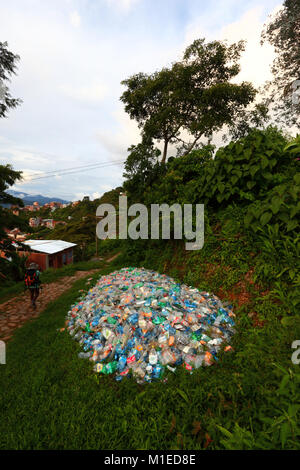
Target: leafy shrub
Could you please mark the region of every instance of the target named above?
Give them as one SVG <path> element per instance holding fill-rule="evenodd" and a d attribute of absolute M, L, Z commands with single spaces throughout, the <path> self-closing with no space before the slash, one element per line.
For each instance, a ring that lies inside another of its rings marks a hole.
<path fill-rule="evenodd" d="M 195 189 L 199 189 L 199 199 L 204 201 L 214 208 L 224 207 L 233 201 L 237 204 L 244 206 L 257 200 L 263 200 L 268 192 L 275 186 L 282 183 L 287 179 L 287 175 L 291 173 L 291 165 L 293 161 L 289 153 L 284 152 L 283 148 L 286 141 L 280 132 L 273 128 L 269 128 L 264 131 L 254 130 L 247 136 L 218 150 L 212 165 L 206 167 Z"/>
<path fill-rule="evenodd" d="M 295 232 L 299 229 L 299 225 L 297 217 L 300 211 L 300 174 L 298 173 L 293 177 L 293 181 L 276 186 L 267 194 L 264 201 L 257 201 L 249 206 L 244 220 L 246 227 L 249 227 L 256 232 L 260 227 L 264 227 L 268 224 L 276 226 L 278 232 L 280 232 L 281 236 L 290 232 Z"/>

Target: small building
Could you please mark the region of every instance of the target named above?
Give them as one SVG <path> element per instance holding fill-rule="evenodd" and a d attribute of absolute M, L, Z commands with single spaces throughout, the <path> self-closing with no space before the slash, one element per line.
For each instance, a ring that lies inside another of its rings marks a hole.
<path fill-rule="evenodd" d="M 28 252 L 17 250 L 20 256 L 28 255 L 27 265 L 33 262 L 38 264 L 41 270 L 44 270 L 50 268 L 59 268 L 65 265 L 73 263 L 73 249 L 76 245 L 76 244 L 60 240 L 28 240 L 23 243 L 29 247 Z"/>
<path fill-rule="evenodd" d="M 53 219 L 42 219 L 41 224 L 43 226 L 45 226 L 49 228 L 54 228 L 52 227 L 53 221 Z"/>
<path fill-rule="evenodd" d="M 30 227 L 38 227 L 41 223 L 42 219 L 40 217 L 36 217 L 36 218 L 33 217 L 29 219 L 29 223 Z"/>
<path fill-rule="evenodd" d="M 20 208 L 19 207 L 15 205 L 11 205 L 10 210 L 15 216 L 19 216 L 20 212 Z"/>
<path fill-rule="evenodd" d="M 37 209 L 34 208 L 36 207 L 32 205 L 31 205 L 27 205 L 23 208 L 26 210 L 32 212 Z"/>
<path fill-rule="evenodd" d="M 41 225 L 48 227 L 47 228 L 53 229 L 57 226 L 56 225 L 62 224 L 60 225 L 66 225 L 66 222 L 64 221 L 57 221 L 53 219 L 43 219 L 41 223 Z"/>

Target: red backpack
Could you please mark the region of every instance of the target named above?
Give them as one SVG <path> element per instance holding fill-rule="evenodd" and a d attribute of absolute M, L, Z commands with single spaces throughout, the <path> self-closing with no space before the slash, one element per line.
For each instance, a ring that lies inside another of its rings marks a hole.
<path fill-rule="evenodd" d="M 36 271 L 37 270 L 30 269 L 26 271 L 25 276 L 25 283 L 26 287 L 29 287 L 33 285 L 38 283 L 38 277 Z"/>

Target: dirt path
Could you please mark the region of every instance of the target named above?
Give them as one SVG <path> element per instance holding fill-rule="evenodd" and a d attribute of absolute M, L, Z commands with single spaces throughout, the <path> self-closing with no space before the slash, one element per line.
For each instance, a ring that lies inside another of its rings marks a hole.
<path fill-rule="evenodd" d="M 107 264 L 111 262 L 117 258 L 121 253 L 122 252 L 119 252 L 110 258 L 106 260 L 106 264 Z"/>
<path fill-rule="evenodd" d="M 37 306 L 36 310 L 33 309 L 30 302 L 30 295 L 28 291 L 0 304 L 0 339 L 7 342 L 12 336 L 13 332 L 27 321 L 38 316 L 46 307 L 48 303 L 54 300 L 71 287 L 75 281 L 84 277 L 88 277 L 98 271 L 100 270 L 98 269 L 87 271 L 78 271 L 72 276 L 68 276 L 61 278 L 55 282 L 43 285 L 43 291 L 36 301 Z"/>

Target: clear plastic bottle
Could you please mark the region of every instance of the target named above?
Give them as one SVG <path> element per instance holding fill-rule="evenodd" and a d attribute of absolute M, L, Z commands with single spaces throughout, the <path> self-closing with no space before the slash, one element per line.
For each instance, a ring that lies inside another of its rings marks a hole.
<path fill-rule="evenodd" d="M 156 350 L 153 348 L 152 348 L 149 354 L 149 364 L 153 365 L 157 364 L 158 360 L 158 356 Z"/>
<path fill-rule="evenodd" d="M 91 351 L 87 351 L 89 352 L 80 352 L 78 355 L 79 358 L 90 358 L 93 354 L 93 352 Z"/>

